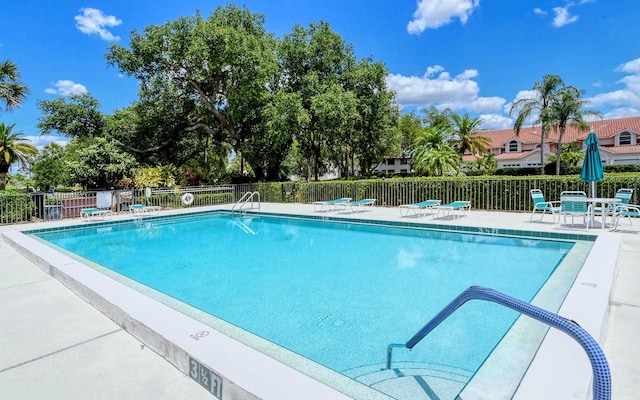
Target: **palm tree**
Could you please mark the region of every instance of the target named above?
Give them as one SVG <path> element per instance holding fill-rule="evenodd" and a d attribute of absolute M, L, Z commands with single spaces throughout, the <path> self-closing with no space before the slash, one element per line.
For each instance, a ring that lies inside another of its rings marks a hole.
<path fill-rule="evenodd" d="M 544 174 L 544 146 L 548 130 L 547 115 L 546 111 L 551 105 L 559 88 L 564 86 L 564 83 L 560 76 L 552 74 L 548 74 L 543 77 L 542 82 L 535 82 L 533 89 L 536 97 L 530 98 L 520 99 L 513 104 L 510 110 L 510 115 L 516 110 L 518 110 L 518 114 L 514 123 L 514 131 L 517 137 L 523 125 L 529 117 L 535 117 L 534 125 L 541 124 L 540 161 L 541 174 Z"/>
<path fill-rule="evenodd" d="M 457 174 L 461 166 L 461 157 L 447 142 L 447 129 L 442 126 L 431 126 L 424 129 L 413 145 L 412 152 L 413 165 L 417 172 L 435 176 L 444 176 Z"/>
<path fill-rule="evenodd" d="M 0 62 L 0 102 L 4 102 L 6 111 L 10 111 L 14 108 L 19 106 L 24 100 L 29 91 L 28 87 L 19 82 L 20 74 L 16 65 L 8 60 L 6 61 Z"/>
<path fill-rule="evenodd" d="M 12 163 L 17 162 L 25 169 L 27 166 L 27 156 L 37 154 L 38 150 L 26 140 L 19 137 L 23 132 L 17 132 L 13 133 L 12 130 L 15 125 L 5 125 L 4 123 L 0 123 L 0 190 L 4 190 L 6 186 L 5 179 L 7 173 Z"/>
<path fill-rule="evenodd" d="M 452 135 L 451 140 L 455 148 L 460 155 L 464 155 L 467 151 L 474 155 L 482 155 L 488 152 L 488 149 L 491 145 L 491 141 L 488 137 L 480 135 L 483 130 L 481 127 L 484 121 L 481 117 L 472 118 L 466 113 L 463 117 L 455 113 L 451 115 L 451 131 Z"/>
<path fill-rule="evenodd" d="M 469 167 L 473 170 L 482 171 L 486 174 L 492 174 L 496 167 L 497 163 L 495 154 L 488 152 L 481 157 L 476 157 L 473 161 L 469 162 Z"/>
<path fill-rule="evenodd" d="M 583 110 L 583 107 L 589 103 L 581 98 L 585 90 L 580 90 L 572 86 L 568 86 L 561 89 L 556 93 L 556 97 L 549 108 L 544 111 L 544 118 L 548 125 L 559 132 L 557 147 L 556 164 L 556 175 L 560 175 L 561 152 L 563 136 L 566 131 L 567 125 L 571 125 L 582 131 L 587 131 L 591 128 L 584 119 L 585 116 L 593 116 L 602 118 L 602 113 L 594 110 Z"/>

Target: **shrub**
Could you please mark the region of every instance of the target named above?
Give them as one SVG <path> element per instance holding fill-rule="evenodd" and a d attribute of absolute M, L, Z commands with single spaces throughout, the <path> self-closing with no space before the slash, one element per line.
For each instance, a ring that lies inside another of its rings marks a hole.
<path fill-rule="evenodd" d="M 526 167 L 528 168 L 512 167 L 510 168 L 496 168 L 494 175 L 499 176 L 531 176 L 540 174 L 540 169 L 536 167 L 534 168 Z"/>
<path fill-rule="evenodd" d="M 606 174 L 608 172 L 611 173 L 635 172 L 640 172 L 640 164 L 625 164 L 621 165 L 608 165 L 604 166 L 604 170 Z"/>
<path fill-rule="evenodd" d="M 12 191 L 2 191 L 0 194 L 0 224 L 9 224 L 23 222 L 28 222 L 34 214 L 36 210 L 34 201 L 30 195 Z"/>

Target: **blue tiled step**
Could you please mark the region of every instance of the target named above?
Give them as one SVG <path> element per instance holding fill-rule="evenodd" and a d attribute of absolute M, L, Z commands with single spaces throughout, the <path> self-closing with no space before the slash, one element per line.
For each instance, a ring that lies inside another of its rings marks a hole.
<path fill-rule="evenodd" d="M 343 374 L 399 400 L 454 400 L 472 376 L 473 372 L 450 366 L 415 362 L 394 362 L 391 369 L 386 369 L 384 364 L 375 364 L 354 368 L 343 372 Z"/>

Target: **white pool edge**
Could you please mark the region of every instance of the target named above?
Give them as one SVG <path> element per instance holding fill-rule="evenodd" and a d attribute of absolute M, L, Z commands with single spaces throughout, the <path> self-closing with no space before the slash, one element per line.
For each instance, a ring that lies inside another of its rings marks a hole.
<path fill-rule="evenodd" d="M 513 397 L 516 400 L 547 399 L 589 399 L 592 395 L 593 371 L 587 355 L 581 346 L 568 335 L 556 329 L 550 329 Z M 596 240 L 585 262 L 558 313 L 561 316 L 576 322 L 583 328 L 603 347 L 610 309 L 611 290 L 615 276 L 617 261 L 621 240 L 619 234 L 601 234 Z M 465 397 L 464 400 L 472 400 Z"/>
<path fill-rule="evenodd" d="M 9 243 L 22 254 L 97 308 L 174 365 L 185 374 L 189 374 L 189 356 L 194 357 L 223 377 L 224 398 L 299 399 L 345 399 L 352 398 L 312 378 L 218 332 L 203 323 L 174 310 L 17 231 L 3 233 Z M 590 365 L 581 347 L 562 332 L 550 330 L 513 398 L 518 400 L 540 398 L 586 399 L 590 393 L 592 373 Z M 576 321 L 602 344 L 609 311 L 609 298 L 614 275 L 620 238 L 618 234 L 603 234 L 598 237 L 584 265 L 558 314 Z M 390 398 L 371 389 L 357 398 L 386 399 Z M 198 332 L 209 331 L 207 337 L 198 337 Z M 468 393 L 463 400 L 474 400 Z"/>

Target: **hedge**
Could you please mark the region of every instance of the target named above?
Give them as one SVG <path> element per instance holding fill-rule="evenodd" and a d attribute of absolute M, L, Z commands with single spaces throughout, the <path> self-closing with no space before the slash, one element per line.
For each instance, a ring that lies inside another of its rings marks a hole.
<path fill-rule="evenodd" d="M 261 201 L 272 202 L 291 202 L 310 203 L 314 201 L 346 197 L 350 197 L 356 200 L 366 198 L 375 198 L 380 206 L 394 206 L 422 201 L 428 199 L 438 199 L 444 202 L 459 200 L 471 200 L 474 209 L 509 211 L 530 211 L 533 205 L 530 195 L 530 189 L 541 189 L 548 200 L 558 200 L 562 191 L 575 190 L 589 192 L 589 184 L 575 175 L 570 176 L 530 176 L 524 177 L 514 176 L 423 178 L 409 178 L 375 179 L 351 181 L 328 181 L 303 183 L 297 182 L 256 183 L 253 188 L 261 194 Z M 608 175 L 596 184 L 598 197 L 614 197 L 617 190 L 624 187 L 634 189 L 634 194 L 631 202 L 637 204 L 640 181 L 640 174 Z M 293 190 L 291 194 L 286 194 L 287 187 Z"/>

